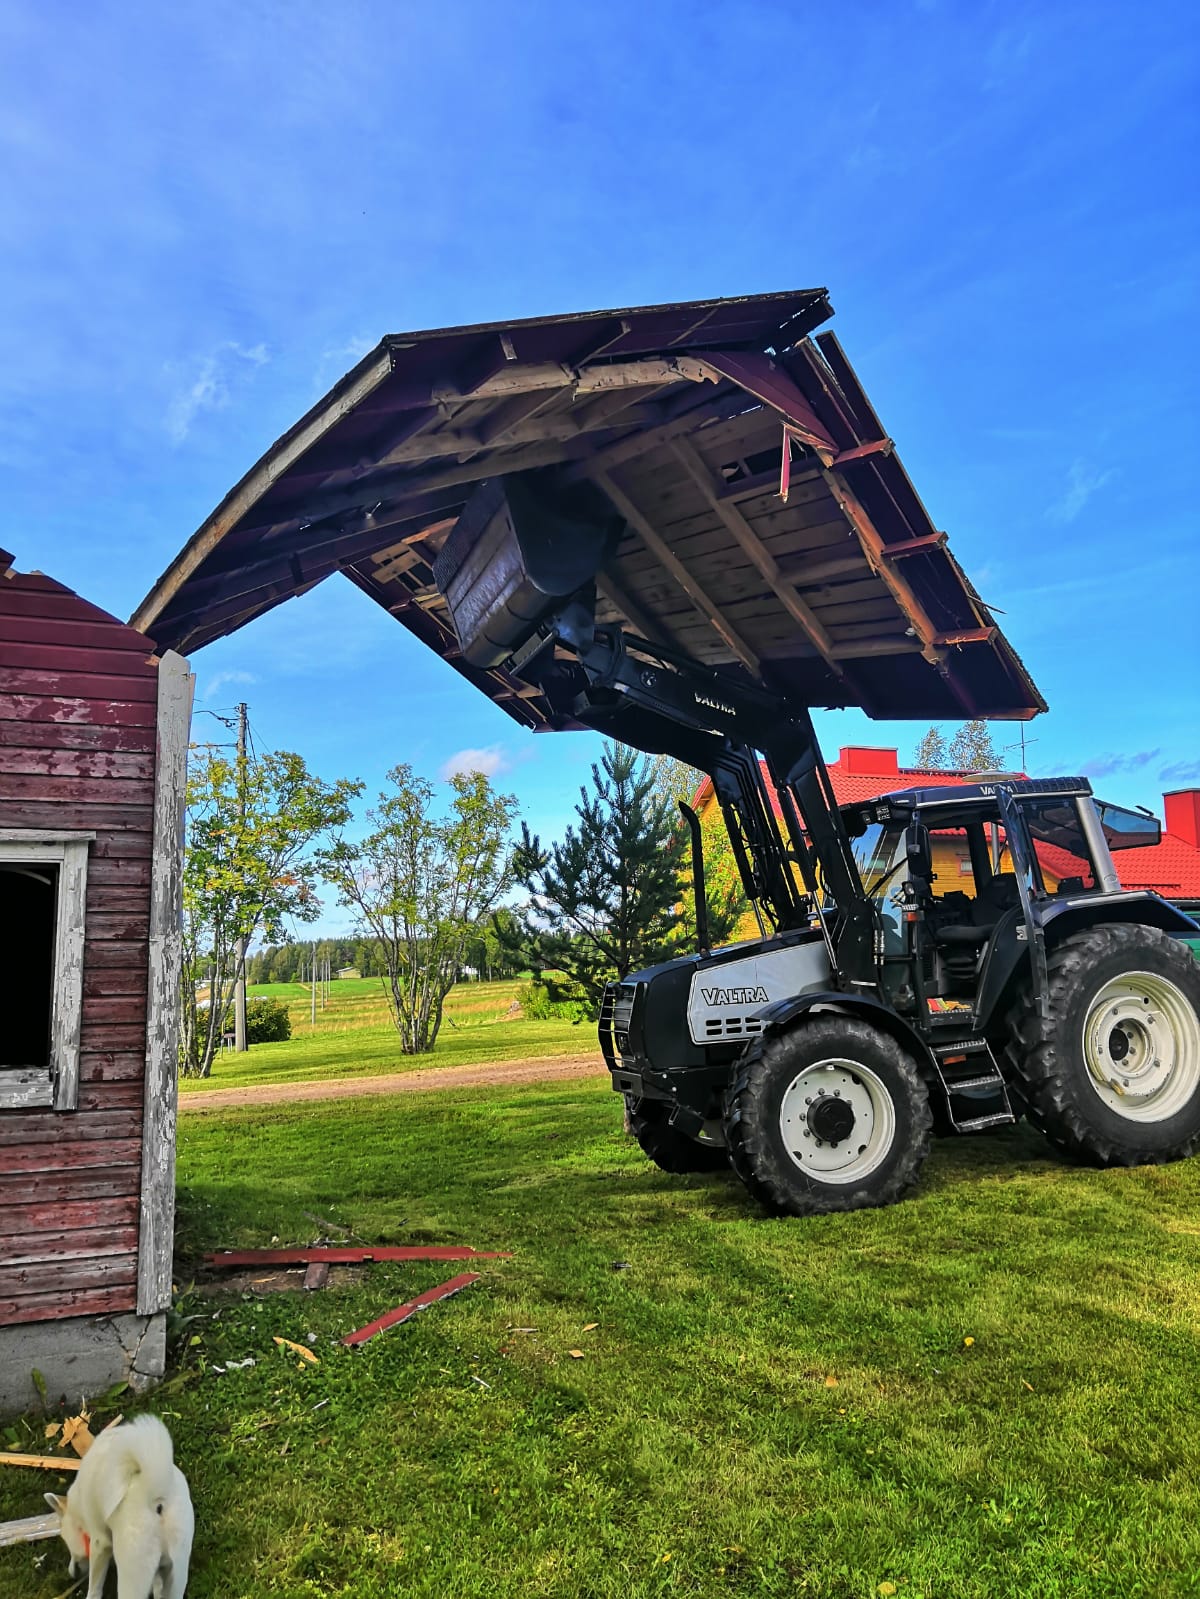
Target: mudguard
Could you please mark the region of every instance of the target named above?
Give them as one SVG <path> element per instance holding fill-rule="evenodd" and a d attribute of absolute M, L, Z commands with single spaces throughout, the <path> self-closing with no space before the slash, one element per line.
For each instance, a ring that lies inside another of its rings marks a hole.
<path fill-rule="evenodd" d="M 861 1017 L 892 1037 L 910 1052 L 922 1071 L 934 1082 L 939 1081 L 937 1069 L 929 1047 L 920 1035 L 901 1015 L 873 997 L 838 991 L 802 993 L 768 1006 L 757 1013 L 764 1034 L 780 1032 L 809 1011 L 833 1011 Z"/>

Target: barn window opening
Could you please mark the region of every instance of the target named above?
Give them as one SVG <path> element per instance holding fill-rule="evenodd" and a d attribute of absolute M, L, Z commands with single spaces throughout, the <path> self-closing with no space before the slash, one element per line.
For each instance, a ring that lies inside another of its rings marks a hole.
<path fill-rule="evenodd" d="M 60 866 L 50 863 L 0 862 L 0 1051 L 0 1068 L 46 1068 L 50 1065 L 55 972 L 55 942 Z"/>

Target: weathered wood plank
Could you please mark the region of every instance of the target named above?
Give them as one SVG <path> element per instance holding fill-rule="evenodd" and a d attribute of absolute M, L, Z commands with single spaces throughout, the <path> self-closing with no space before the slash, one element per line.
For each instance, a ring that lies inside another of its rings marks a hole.
<path fill-rule="evenodd" d="M 114 1083 L 132 1081 L 140 1082 L 144 1071 L 144 1053 L 139 1050 L 119 1051 L 112 1050 L 103 1052 L 91 1051 L 81 1051 L 81 1093 L 87 1084 Z"/>
<path fill-rule="evenodd" d="M 9 800 L 24 801 L 32 800 L 73 806 L 116 805 L 151 808 L 153 801 L 153 783 L 146 780 L 48 774 L 26 774 L 0 770 L 0 806 Z"/>
<path fill-rule="evenodd" d="M 141 1108 L 143 1095 L 140 1073 L 137 1078 L 119 1081 L 99 1081 L 81 1084 L 79 1092 L 79 1110 L 85 1112 L 121 1109 L 137 1110 Z"/>
<path fill-rule="evenodd" d="M 59 693 L 39 687 L 36 692 L 15 692 L 6 675 L 4 692 L 0 692 L 0 721 L 60 725 L 137 727 L 154 725 L 154 701 L 119 700 L 111 696 L 98 697 L 80 692 L 77 686 L 68 692 Z"/>
<path fill-rule="evenodd" d="M 54 1088 L 49 1071 L 43 1067 L 7 1068 L 0 1072 L 0 1110 L 6 1114 L 11 1111 L 34 1109 L 52 1105 L 54 1101 Z"/>
<path fill-rule="evenodd" d="M 108 1171 L 120 1167 L 134 1167 L 134 1183 L 141 1158 L 140 1115 L 135 1118 L 125 1116 L 126 1125 L 133 1124 L 138 1130 L 138 1135 L 121 1138 L 95 1138 L 72 1143 L 59 1135 L 52 1135 L 23 1144 L 0 1144 L 0 1172 L 21 1173 L 61 1172 L 65 1161 L 81 1170 L 91 1167 Z M 7 1116 L 0 1119 L 7 1123 L 11 1120 Z"/>
<path fill-rule="evenodd" d="M 88 902 L 89 913 L 94 910 L 103 913 L 147 914 L 149 909 L 149 885 L 126 887 L 113 884 L 98 885 L 89 893 Z"/>
<path fill-rule="evenodd" d="M 149 917 L 136 915 L 126 912 L 95 912 L 89 919 L 87 929 L 88 943 L 111 939 L 144 942 L 149 933 Z"/>
<path fill-rule="evenodd" d="M 64 1293 L 129 1283 L 136 1269 L 136 1252 L 128 1251 L 115 1256 L 73 1264 L 35 1263 L 13 1266 L 0 1261 L 0 1303 L 13 1296 L 46 1292 Z"/>
<path fill-rule="evenodd" d="M 147 1003 L 141 995 L 132 994 L 106 997 L 84 997 L 82 1009 L 84 1024 L 90 1026 L 94 1024 L 109 1024 L 135 1026 L 144 1024 Z"/>
<path fill-rule="evenodd" d="M 137 1199 L 138 1181 L 132 1181 L 129 1168 L 86 1167 L 67 1166 L 55 1172 L 39 1174 L 35 1186 L 26 1172 L 0 1172 L 0 1227 L 4 1226 L 3 1218 L 6 1208 L 28 1202 L 34 1192 L 38 1201 L 44 1203 L 81 1201 L 95 1198 L 108 1200 L 117 1195 Z"/>
<path fill-rule="evenodd" d="M 151 752 L 134 753 L 37 747 L 14 747 L 13 743 L 0 739 L 0 773 L 75 779 L 107 779 L 111 778 L 153 780 L 153 756 Z"/>
<path fill-rule="evenodd" d="M 89 865 L 89 892 L 108 885 L 131 889 L 137 887 L 148 889 L 151 875 L 149 858 L 137 859 L 102 856 L 94 848 Z"/>
<path fill-rule="evenodd" d="M 28 672 L 80 673 L 104 679 L 153 679 L 154 667 L 145 655 L 136 655 L 127 650 L 79 648 L 53 643 L 9 642 L 6 628 L 0 631 L 0 669 Z M 128 685 L 119 697 L 132 697 Z"/>
<path fill-rule="evenodd" d="M 147 979 L 145 971 L 136 965 L 89 969 L 85 960 L 84 983 L 84 1001 L 103 999 L 132 998 L 144 1005 L 147 988 Z"/>
<path fill-rule="evenodd" d="M 144 1020 L 136 1022 L 85 1021 L 82 1033 L 81 1048 L 94 1051 L 123 1050 L 144 1047 Z"/>
<path fill-rule="evenodd" d="M 0 1227 L 4 1228 L 5 1244 L 1 1264 L 14 1264 L 14 1252 L 18 1246 L 29 1246 L 36 1242 L 33 1235 L 49 1231 L 69 1232 L 87 1228 L 116 1228 L 135 1222 L 139 1203 L 136 1196 L 124 1195 L 117 1197 L 110 1195 L 59 1201 L 35 1200 L 6 1205 L 0 1212 Z M 126 1244 L 125 1248 L 136 1247 L 136 1237 Z"/>
<path fill-rule="evenodd" d="M 137 1225 L 132 1221 L 119 1227 L 101 1226 L 90 1228 L 49 1230 L 26 1236 L 17 1236 L 5 1258 L 5 1264 L 15 1267 L 20 1266 L 104 1259 L 119 1256 L 123 1257 L 137 1248 Z M 8 1219 L 0 1210 L 0 1222 Z"/>
<path fill-rule="evenodd" d="M 88 940 L 85 944 L 85 971 L 93 971 L 99 968 L 120 968 L 145 965 L 145 946 L 138 940 L 115 940 Z"/>
<path fill-rule="evenodd" d="M 127 727 L 64 722 L 51 722 L 0 719 L 0 749 L 27 752 L 35 750 L 75 751 L 149 758 L 152 774 L 153 730 L 146 726 Z"/>
<path fill-rule="evenodd" d="M 91 1315 L 116 1314 L 135 1310 L 136 1288 L 131 1267 L 128 1281 L 113 1284 L 103 1289 L 80 1288 L 74 1291 L 49 1289 L 39 1292 L 0 1298 L 0 1325 L 13 1325 Z"/>
<path fill-rule="evenodd" d="M 6 643 L 90 651 L 101 656 L 120 653 L 131 655 L 145 666 L 152 653 L 152 644 L 146 637 L 114 619 L 99 621 L 81 614 L 52 617 L 41 615 L 27 615 L 8 610 L 0 594 L 0 615 L 4 618 L 0 630 Z"/>
<path fill-rule="evenodd" d="M 138 1312 L 146 1316 L 170 1305 L 175 1211 L 175 1148 L 177 1101 L 178 994 L 181 969 L 181 914 L 187 750 L 194 684 L 187 662 L 173 651 L 163 656 L 159 673 L 157 774 L 155 795 L 152 896 L 149 926 L 149 973 L 146 1021 L 146 1059 L 138 1284 Z"/>
<path fill-rule="evenodd" d="M 26 618 L 48 621 L 66 622 L 117 630 L 119 634 L 131 633 L 148 648 L 151 642 L 145 635 L 137 634 L 118 618 L 91 602 L 69 591 L 65 593 L 26 588 L 19 580 L 7 581 L 0 589 L 0 614 L 7 619 Z"/>
<path fill-rule="evenodd" d="M 0 803 L 0 826 L 12 829 L 113 832 L 124 836 L 116 840 L 96 841 L 109 854 L 132 854 L 136 852 L 132 840 L 140 834 L 146 838 L 145 852 L 149 854 L 149 839 L 152 821 L 152 806 L 119 806 L 103 804 L 60 803 L 11 798 Z"/>
<path fill-rule="evenodd" d="M 156 691 L 155 675 L 131 676 L 109 674 L 104 675 L 86 670 L 79 671 L 27 668 L 13 665 L 6 668 L 4 675 L 5 691 L 11 695 L 53 696 L 90 701 L 154 704 Z"/>

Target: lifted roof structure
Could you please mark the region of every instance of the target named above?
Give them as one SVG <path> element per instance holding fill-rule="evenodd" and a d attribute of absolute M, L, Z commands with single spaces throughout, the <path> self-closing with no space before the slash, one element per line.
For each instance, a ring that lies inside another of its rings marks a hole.
<path fill-rule="evenodd" d="M 536 470 L 563 486 L 586 481 L 602 492 L 624 523 L 621 537 L 597 576 L 597 618 L 810 706 L 859 706 L 876 718 L 1031 717 L 1047 707 L 932 522 L 833 333 L 814 331 L 833 315 L 825 289 L 810 290 L 580 314 L 388 336 L 255 464 L 198 530 L 138 608 L 131 623 L 165 647 L 192 652 L 335 574 L 343 574 L 519 722 L 536 730 L 574 725 L 504 664 L 485 670 L 465 661 L 432 566 L 467 500 L 484 479 Z"/>

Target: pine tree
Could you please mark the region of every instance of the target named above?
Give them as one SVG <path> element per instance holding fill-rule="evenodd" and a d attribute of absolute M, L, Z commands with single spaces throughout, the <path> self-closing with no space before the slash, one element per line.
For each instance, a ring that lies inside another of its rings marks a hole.
<path fill-rule="evenodd" d="M 515 877 L 533 896 L 515 935 L 539 969 L 563 970 L 578 984 L 591 1011 L 597 1012 L 605 985 L 666 955 L 681 896 L 680 874 L 684 859 L 684 832 L 677 823 L 673 799 L 657 790 L 652 764 L 620 745 L 606 745 L 599 765 L 593 765 L 590 788 L 581 788 L 576 825 L 568 828 L 562 841 L 546 847 L 525 827 L 514 860 Z"/>
<path fill-rule="evenodd" d="M 947 747 L 945 738 L 939 726 L 931 725 L 920 741 L 915 752 L 913 764 L 918 770 L 929 771 L 943 770 L 947 765 Z"/>
<path fill-rule="evenodd" d="M 948 749 L 949 764 L 952 768 L 967 772 L 998 771 L 1001 766 L 1000 757 L 994 746 L 989 728 L 982 719 L 974 719 L 962 725 L 954 735 Z"/>

